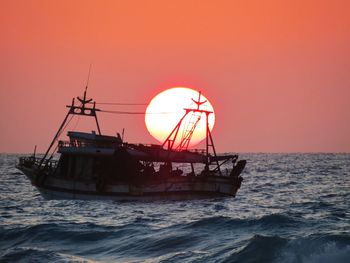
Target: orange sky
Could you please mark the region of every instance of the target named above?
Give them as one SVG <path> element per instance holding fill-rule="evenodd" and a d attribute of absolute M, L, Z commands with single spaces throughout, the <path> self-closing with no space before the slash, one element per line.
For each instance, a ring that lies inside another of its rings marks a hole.
<path fill-rule="evenodd" d="M 213 133 L 219 152 L 350 152 L 350 1 L 280 1 L 131 1 L 10 1 L 0 0 L 0 111 L 1 117 L 0 152 L 30 152 L 36 143 L 40 152 L 45 150 L 66 112 L 64 105 L 69 104 L 72 97 L 82 93 L 86 81 L 89 64 L 93 64 L 89 93 L 98 101 L 125 102 L 148 102 L 161 90 L 175 86 L 186 86 L 199 89 L 209 98 L 215 109 L 217 121 Z M 144 125 L 143 116 L 102 115 L 101 120 L 102 132 L 112 134 L 126 127 L 126 139 L 131 142 L 156 142 L 148 133 Z M 133 108 L 126 110 L 144 110 L 146 107 Z"/>

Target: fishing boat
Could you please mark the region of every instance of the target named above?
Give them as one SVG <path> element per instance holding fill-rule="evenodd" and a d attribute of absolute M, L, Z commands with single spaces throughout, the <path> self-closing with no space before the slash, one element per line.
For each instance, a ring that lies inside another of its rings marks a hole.
<path fill-rule="evenodd" d="M 97 115 L 101 110 L 95 107 L 97 103 L 86 95 L 87 87 L 82 97 L 73 98 L 71 105 L 68 105 L 68 112 L 44 155 L 40 157 L 36 157 L 35 150 L 33 155 L 20 158 L 16 167 L 24 173 L 45 199 L 74 199 L 97 200 L 101 199 L 122 200 L 190 199 L 195 198 L 221 197 L 223 196 L 234 197 L 241 185 L 243 179 L 241 174 L 246 164 L 246 160 L 238 160 L 238 155 L 218 155 L 215 148 L 213 138 L 209 127 L 208 116 L 213 113 L 200 107 L 206 101 L 201 101 L 201 93 L 199 92 L 198 100 L 194 100 L 196 107 L 185 108 L 183 117 L 179 121 L 166 139 L 162 145 L 134 143 L 125 142 L 118 132 L 117 136 L 102 135 Z M 73 115 L 95 118 L 97 131 L 87 132 L 67 131 L 68 141 L 58 140 Z M 201 117 L 206 119 L 206 134 L 205 141 L 206 148 L 202 150 L 189 149 L 190 142 L 194 131 Z M 179 132 L 183 124 L 183 120 L 190 114 L 194 115 L 194 120 L 179 139 Z"/>

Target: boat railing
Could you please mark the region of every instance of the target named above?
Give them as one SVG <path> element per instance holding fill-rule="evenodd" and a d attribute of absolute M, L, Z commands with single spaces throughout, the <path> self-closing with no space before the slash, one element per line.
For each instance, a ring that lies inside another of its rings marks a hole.
<path fill-rule="evenodd" d="M 206 152 L 206 150 L 204 149 L 188 149 L 187 151 L 194 153 L 196 153 L 204 155 Z"/>
<path fill-rule="evenodd" d="M 59 141 L 58 143 L 58 147 L 61 148 L 113 148 L 113 145 L 109 144 L 98 143 L 94 142 L 76 141 Z"/>
<path fill-rule="evenodd" d="M 34 157 L 35 156 L 31 156 L 27 157 L 20 157 L 19 160 L 19 165 L 26 167 L 38 167 L 36 168 L 42 167 L 46 167 L 49 169 L 55 169 L 58 165 L 58 160 L 55 160 L 47 159 L 43 161 L 42 162 L 42 158 Z"/>
<path fill-rule="evenodd" d="M 147 148 L 158 149 L 162 149 L 162 146 L 160 145 L 155 144 L 139 143 L 132 143 L 124 142 L 123 145 L 127 147 L 138 148 Z"/>
<path fill-rule="evenodd" d="M 125 143 L 123 144 L 130 147 L 143 148 L 159 149 L 163 149 L 164 148 L 160 145 L 153 144 L 149 144 L 131 143 Z M 206 153 L 206 150 L 204 149 L 189 149 L 185 150 L 181 150 L 184 152 L 189 152 L 193 153 L 202 154 L 202 155 Z M 176 150 L 171 150 L 174 151 Z"/>
<path fill-rule="evenodd" d="M 114 145 L 110 144 L 105 144 L 97 142 L 77 141 L 59 141 L 58 144 L 59 149 L 66 148 L 114 148 Z M 144 144 L 128 143 L 124 143 L 125 146 L 139 148 L 144 148 L 142 147 L 153 149 L 162 149 L 162 145 L 148 144 Z M 204 155 L 206 151 L 204 150 L 206 149 L 188 149 L 182 151 L 187 152 L 194 153 Z"/>

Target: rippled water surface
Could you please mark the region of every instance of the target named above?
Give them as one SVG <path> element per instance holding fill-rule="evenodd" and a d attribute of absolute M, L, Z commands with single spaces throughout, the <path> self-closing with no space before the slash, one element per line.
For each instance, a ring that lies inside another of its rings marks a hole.
<path fill-rule="evenodd" d="M 0 160 L 0 262 L 291 262 L 350 262 L 350 154 L 246 154 L 242 156 L 248 160 L 247 167 L 243 174 L 244 180 L 236 198 L 225 198 L 185 201 L 131 202 L 97 201 L 45 201 L 21 173 L 13 167 L 18 156 L 2 154 Z"/>

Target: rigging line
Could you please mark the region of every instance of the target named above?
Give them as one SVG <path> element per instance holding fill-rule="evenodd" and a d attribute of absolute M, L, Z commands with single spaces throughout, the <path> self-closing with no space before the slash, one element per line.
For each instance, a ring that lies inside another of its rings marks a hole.
<path fill-rule="evenodd" d="M 107 102 L 96 102 L 96 105 L 148 105 L 148 103 L 115 103 L 111 102 L 113 103 Z M 91 102 L 88 104 L 92 104 Z"/>
<path fill-rule="evenodd" d="M 72 115 L 65 125 L 61 130 L 59 134 L 57 136 L 55 140 L 57 141 L 58 139 L 69 124 L 73 118 L 75 116 L 73 115 Z M 50 156 L 48 160 L 52 158 L 58 147 L 58 144 L 56 144 L 56 145 Z"/>
<path fill-rule="evenodd" d="M 72 114 L 70 118 L 65 125 L 61 130 L 56 139 L 57 141 L 58 137 L 60 137 L 63 132 L 67 127 L 73 118 L 75 116 L 73 115 Z"/>
<path fill-rule="evenodd" d="M 176 112 L 154 112 L 150 113 L 142 112 L 137 112 L 121 111 L 112 111 L 104 110 L 100 110 L 100 112 L 108 113 L 119 114 L 131 114 L 135 115 L 140 114 L 138 115 L 153 114 L 173 114 Z"/>
<path fill-rule="evenodd" d="M 78 114 L 77 121 L 75 124 L 75 125 L 72 130 L 74 131 L 77 127 L 79 123 L 80 119 L 80 117 Z"/>

